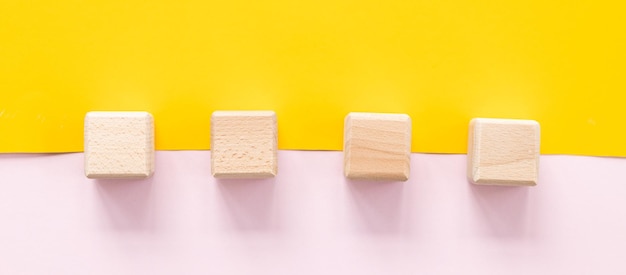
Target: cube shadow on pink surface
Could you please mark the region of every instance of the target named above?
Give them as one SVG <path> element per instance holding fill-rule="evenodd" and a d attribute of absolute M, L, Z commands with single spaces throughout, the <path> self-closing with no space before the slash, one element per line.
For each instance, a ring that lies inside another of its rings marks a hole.
<path fill-rule="evenodd" d="M 405 215 L 407 210 L 404 200 L 405 185 L 410 183 L 395 181 L 382 182 L 365 180 L 358 180 L 346 179 L 344 183 L 347 187 L 349 195 L 349 199 L 354 209 L 353 214 L 358 217 L 355 227 L 368 233 L 374 234 L 401 235 L 407 233 L 408 229 L 408 222 Z"/>
<path fill-rule="evenodd" d="M 232 225 L 232 229 L 237 231 L 268 232 L 278 229 L 276 213 L 274 197 L 275 187 L 276 183 L 274 178 L 266 179 L 216 179 L 214 183 L 208 184 L 216 184 L 219 191 L 220 198 L 223 202 L 224 208 L 228 213 Z"/>
<path fill-rule="evenodd" d="M 152 207 L 153 202 L 152 197 L 152 178 L 131 180 L 127 179 L 97 179 L 89 183 L 94 184 L 97 197 L 95 202 L 100 204 L 100 207 L 108 218 L 108 224 L 114 230 L 127 231 L 148 232 L 154 229 L 154 223 L 152 215 L 154 215 Z"/>

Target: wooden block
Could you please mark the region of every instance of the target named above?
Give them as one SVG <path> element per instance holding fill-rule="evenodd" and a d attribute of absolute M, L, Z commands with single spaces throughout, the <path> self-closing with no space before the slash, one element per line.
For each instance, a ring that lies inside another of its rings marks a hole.
<path fill-rule="evenodd" d="M 537 184 L 540 147 L 540 127 L 538 122 L 531 120 L 497 119 L 475 118 L 470 123 L 468 153 L 468 177 L 474 183 L 488 185 L 533 186 Z"/>
<path fill-rule="evenodd" d="M 212 114 L 211 125 L 211 167 L 213 176 L 219 178 L 257 178 L 274 177 L 277 173 L 277 122 L 275 112 L 271 111 L 217 111 Z"/>
<path fill-rule="evenodd" d="M 411 135 L 411 118 L 405 114 L 361 113 L 350 113 L 345 117 L 344 132 L 344 172 L 346 177 L 353 179 L 382 180 L 388 180 L 407 181 L 410 173 Z"/>
<path fill-rule="evenodd" d="M 142 178 L 149 177 L 154 171 L 154 124 L 152 115 L 146 112 L 88 112 L 85 117 L 84 134 L 85 173 L 88 178 Z"/>

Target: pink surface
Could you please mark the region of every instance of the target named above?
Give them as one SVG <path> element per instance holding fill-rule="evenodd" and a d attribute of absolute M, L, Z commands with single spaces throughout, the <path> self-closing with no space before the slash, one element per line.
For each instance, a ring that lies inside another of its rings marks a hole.
<path fill-rule="evenodd" d="M 626 274 L 626 159 L 542 155 L 538 187 L 482 187 L 468 184 L 465 178 L 465 155 L 412 155 L 412 172 L 410 181 L 383 183 L 346 181 L 342 174 L 342 152 L 280 151 L 279 156 L 279 177 L 267 180 L 216 180 L 210 176 L 210 153 L 202 151 L 157 152 L 156 173 L 152 179 L 129 181 L 88 180 L 83 176 L 83 154 L 41 155 L 1 155 L 0 161 L 0 274 Z"/>

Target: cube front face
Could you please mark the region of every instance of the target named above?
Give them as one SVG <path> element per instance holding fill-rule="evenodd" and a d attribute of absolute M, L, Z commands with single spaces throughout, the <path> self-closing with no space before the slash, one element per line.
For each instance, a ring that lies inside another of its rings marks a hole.
<path fill-rule="evenodd" d="M 410 173 L 411 129 L 411 120 L 409 116 L 404 114 L 360 113 L 351 113 L 346 116 L 344 127 L 344 172 L 346 177 L 353 179 L 386 180 L 406 181 Z"/>
<path fill-rule="evenodd" d="M 471 120 L 470 125 L 468 151 L 468 177 L 474 183 L 488 185 L 533 186 L 537 184 L 540 147 L 540 126 L 536 121 L 530 120 L 500 119 L 490 119 L 479 118 Z"/>
<path fill-rule="evenodd" d="M 154 171 L 154 121 L 152 115 L 146 112 L 88 112 L 85 118 L 85 135 L 84 139 L 85 161 L 85 173 L 88 178 L 142 178 L 149 177 Z"/>
<path fill-rule="evenodd" d="M 219 178 L 259 178 L 274 177 L 277 173 L 277 122 L 275 113 L 271 111 L 215 111 L 211 119 L 211 167 L 213 176 Z"/>

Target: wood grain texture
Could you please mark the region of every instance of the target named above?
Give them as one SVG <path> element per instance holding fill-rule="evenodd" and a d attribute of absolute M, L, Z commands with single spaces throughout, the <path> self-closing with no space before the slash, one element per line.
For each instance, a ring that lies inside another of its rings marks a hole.
<path fill-rule="evenodd" d="M 275 112 L 271 111 L 217 111 L 212 114 L 211 123 L 211 167 L 213 176 L 220 178 L 257 178 L 274 177 L 277 173 L 277 122 Z"/>
<path fill-rule="evenodd" d="M 350 113 L 345 117 L 344 134 L 344 170 L 345 176 L 352 179 L 385 180 L 407 181 L 409 177 L 410 169 L 411 135 L 411 118 L 405 114 L 363 113 Z"/>
<path fill-rule="evenodd" d="M 533 120 L 497 119 L 475 118 L 470 123 L 468 150 L 468 178 L 474 183 L 488 185 L 533 186 L 537 184 L 540 149 L 540 124 Z"/>
<path fill-rule="evenodd" d="M 85 115 L 84 131 L 85 173 L 88 178 L 142 178 L 149 177 L 154 171 L 154 121 L 152 115 L 146 112 L 90 112 Z"/>

